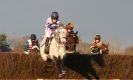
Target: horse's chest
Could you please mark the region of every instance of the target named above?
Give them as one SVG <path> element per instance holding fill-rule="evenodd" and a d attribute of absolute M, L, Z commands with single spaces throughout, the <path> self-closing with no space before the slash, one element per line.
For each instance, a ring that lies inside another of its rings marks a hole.
<path fill-rule="evenodd" d="M 63 44 L 59 43 L 54 39 L 51 41 L 51 46 L 60 47 L 65 46 Z"/>

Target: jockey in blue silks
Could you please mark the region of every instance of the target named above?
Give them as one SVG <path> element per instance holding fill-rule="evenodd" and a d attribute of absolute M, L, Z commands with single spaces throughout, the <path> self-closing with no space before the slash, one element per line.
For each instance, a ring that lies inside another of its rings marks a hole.
<path fill-rule="evenodd" d="M 58 28 L 60 23 L 59 19 L 59 15 L 58 12 L 53 12 L 51 13 L 51 17 L 50 17 L 46 20 L 45 27 L 45 37 L 44 35 L 45 39 L 45 53 L 48 53 L 50 51 L 48 49 L 50 45 L 49 43 L 51 34 Z"/>

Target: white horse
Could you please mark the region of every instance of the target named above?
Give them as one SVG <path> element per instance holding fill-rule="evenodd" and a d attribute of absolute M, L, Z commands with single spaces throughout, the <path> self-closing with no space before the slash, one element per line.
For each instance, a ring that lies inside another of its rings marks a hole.
<path fill-rule="evenodd" d="M 45 61 L 49 58 L 53 60 L 55 62 L 59 72 L 59 77 L 62 77 L 62 74 L 65 74 L 65 70 L 62 70 L 65 68 L 64 63 L 64 61 L 66 53 L 66 49 L 65 45 L 66 41 L 66 34 L 67 32 L 64 26 L 62 25 L 60 25 L 55 31 L 53 34 L 53 38 L 50 43 L 49 54 L 45 53 L 44 49 L 45 51 L 45 41 L 44 43 L 45 39 L 44 37 L 40 43 L 40 53 L 43 60 Z"/>

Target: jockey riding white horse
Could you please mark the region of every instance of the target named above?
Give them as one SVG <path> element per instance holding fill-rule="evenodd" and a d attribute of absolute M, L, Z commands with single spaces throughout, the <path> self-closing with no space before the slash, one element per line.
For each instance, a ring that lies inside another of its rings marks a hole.
<path fill-rule="evenodd" d="M 43 60 L 45 61 L 49 58 L 53 60 L 54 62 L 55 60 L 56 65 L 59 70 L 59 77 L 62 77 L 63 71 L 63 67 L 62 67 L 64 64 L 64 60 L 66 53 L 66 49 L 65 45 L 66 41 L 66 34 L 67 32 L 64 26 L 65 25 L 60 25 L 55 31 L 53 34 L 53 37 L 51 41 L 50 42 L 49 54 L 45 53 L 45 41 L 44 37 L 40 43 L 40 53 Z"/>

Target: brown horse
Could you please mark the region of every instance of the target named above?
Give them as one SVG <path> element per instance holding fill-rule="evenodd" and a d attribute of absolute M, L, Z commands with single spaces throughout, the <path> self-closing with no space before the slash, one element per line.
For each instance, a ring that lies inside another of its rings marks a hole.
<path fill-rule="evenodd" d="M 109 52 L 109 47 L 108 49 L 109 43 L 108 44 L 102 43 L 100 48 L 97 47 L 99 46 L 94 45 L 94 47 L 90 49 L 92 49 L 92 52 L 90 53 L 93 53 L 96 54 L 94 53 L 99 54 L 108 54 Z"/>
<path fill-rule="evenodd" d="M 38 40 L 36 41 L 32 41 L 32 45 L 33 45 L 32 49 L 30 50 L 30 54 L 38 54 L 39 52 L 39 47 Z"/>
<path fill-rule="evenodd" d="M 76 53 L 76 46 L 79 42 L 79 39 L 77 35 L 78 34 L 78 30 L 75 34 L 74 32 L 72 33 L 67 32 L 66 41 L 67 39 L 66 46 L 67 53 Z"/>
<path fill-rule="evenodd" d="M 102 52 L 102 54 L 108 54 L 109 52 L 109 47 L 108 49 L 109 43 L 107 44 L 103 43 L 101 48 Z"/>
<path fill-rule="evenodd" d="M 79 42 L 79 39 L 77 35 L 78 33 L 78 31 L 76 32 L 73 31 L 73 26 L 75 26 L 71 23 L 68 23 L 66 26 L 67 34 L 66 38 L 67 42 L 66 43 L 66 47 L 67 53 L 75 53 L 76 51 L 76 46 Z"/>

